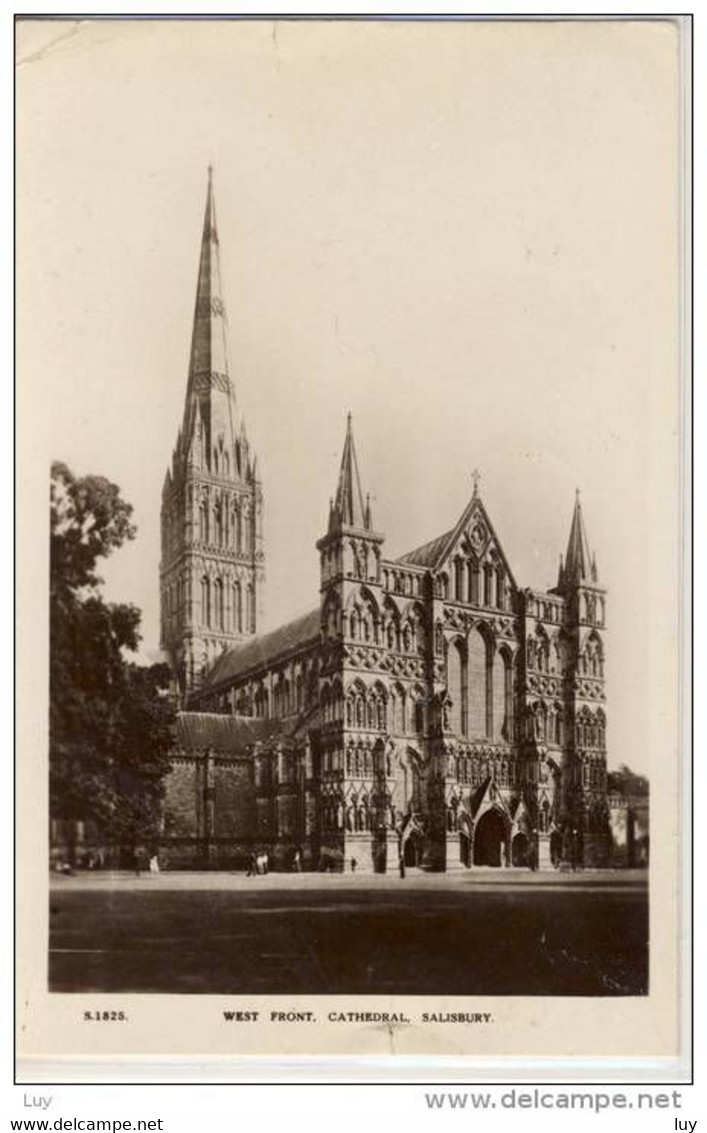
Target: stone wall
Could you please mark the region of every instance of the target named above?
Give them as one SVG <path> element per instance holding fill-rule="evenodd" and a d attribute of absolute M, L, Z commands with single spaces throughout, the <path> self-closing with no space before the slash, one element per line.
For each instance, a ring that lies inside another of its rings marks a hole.
<path fill-rule="evenodd" d="M 164 808 L 164 831 L 159 850 L 161 867 L 169 869 L 189 868 L 245 869 L 256 842 L 255 811 L 252 756 L 244 755 L 239 757 L 202 751 L 176 754 L 167 780 Z"/>

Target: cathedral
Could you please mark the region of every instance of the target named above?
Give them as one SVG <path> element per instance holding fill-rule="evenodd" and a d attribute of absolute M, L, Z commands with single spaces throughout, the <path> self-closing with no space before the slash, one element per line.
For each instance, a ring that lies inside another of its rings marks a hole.
<path fill-rule="evenodd" d="M 543 593 L 520 585 L 514 575 L 476 483 L 455 527 L 397 558 L 388 558 L 361 481 L 350 414 L 346 426 L 339 477 L 317 545 L 321 589 L 310 613 L 269 632 L 262 632 L 265 561 L 262 482 L 238 410 L 229 365 L 212 176 L 209 171 L 184 417 L 163 488 L 161 518 L 161 644 L 172 666 L 179 702 L 172 769 L 167 783 L 161 856 L 170 867 L 243 868 L 254 853 L 267 855 L 273 868 L 372 872 L 445 871 L 504 866 L 535 869 L 606 866 L 610 848 L 606 755 L 605 643 L 606 596 L 588 543 L 579 493 L 575 500 L 568 541 L 555 586 Z"/>

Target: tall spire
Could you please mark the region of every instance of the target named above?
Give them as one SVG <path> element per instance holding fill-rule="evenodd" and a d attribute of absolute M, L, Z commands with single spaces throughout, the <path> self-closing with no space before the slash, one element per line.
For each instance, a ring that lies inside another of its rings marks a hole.
<path fill-rule="evenodd" d="M 235 438 L 235 397 L 229 373 L 227 338 L 227 321 L 222 288 L 219 255 L 219 244 L 213 183 L 213 167 L 209 164 L 207 193 L 201 244 L 183 433 L 188 445 L 199 409 L 206 431 L 207 450 L 210 462 L 213 449 L 220 435 L 227 449 L 232 449 Z"/>
<path fill-rule="evenodd" d="M 591 582 L 597 582 L 596 564 L 591 557 L 583 519 L 579 489 L 577 489 L 574 509 L 563 574 L 563 581 L 566 586 L 574 585 L 584 581 Z"/>
<path fill-rule="evenodd" d="M 331 515 L 330 525 L 354 527 L 363 531 L 371 527 L 370 504 L 366 509 L 364 506 L 353 436 L 351 412 L 347 415 L 347 429 L 335 500 Z"/>

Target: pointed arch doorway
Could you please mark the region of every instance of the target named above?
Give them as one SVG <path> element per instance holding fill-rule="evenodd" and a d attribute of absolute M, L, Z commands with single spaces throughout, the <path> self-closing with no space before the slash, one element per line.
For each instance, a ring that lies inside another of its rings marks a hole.
<path fill-rule="evenodd" d="M 504 863 L 506 834 L 505 823 L 500 813 L 494 809 L 490 809 L 484 814 L 476 825 L 474 837 L 473 858 L 475 866 L 484 866 L 499 867 Z"/>
<path fill-rule="evenodd" d="M 529 841 L 525 832 L 519 830 L 512 839 L 511 848 L 511 857 L 512 865 L 517 868 L 522 867 L 527 867 L 529 864 Z"/>

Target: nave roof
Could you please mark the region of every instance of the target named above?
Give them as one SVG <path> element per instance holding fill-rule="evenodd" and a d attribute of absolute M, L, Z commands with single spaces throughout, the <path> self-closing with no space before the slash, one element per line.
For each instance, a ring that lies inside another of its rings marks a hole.
<path fill-rule="evenodd" d="M 320 606 L 315 609 L 267 633 L 259 635 L 223 653 L 216 661 L 207 675 L 200 689 L 200 693 L 211 690 L 244 674 L 248 671 L 275 662 L 280 655 L 285 655 L 319 637 L 321 621 Z"/>

